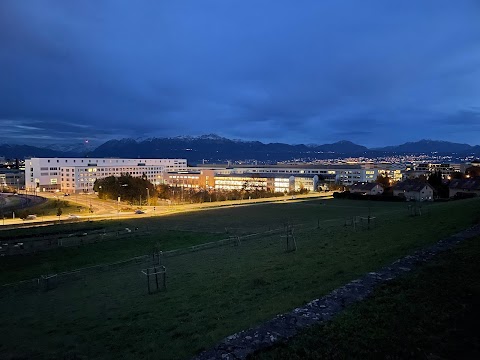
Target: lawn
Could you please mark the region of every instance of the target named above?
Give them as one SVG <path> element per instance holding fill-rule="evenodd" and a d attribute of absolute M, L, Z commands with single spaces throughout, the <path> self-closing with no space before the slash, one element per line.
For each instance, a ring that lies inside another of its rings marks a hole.
<path fill-rule="evenodd" d="M 298 250 L 292 253 L 285 252 L 285 239 L 276 234 L 259 236 L 243 241 L 240 246 L 223 246 L 164 259 L 168 274 L 166 292 L 148 296 L 145 277 L 139 272 L 146 264 L 138 264 L 84 276 L 81 280 L 64 283 L 47 292 L 0 291 L 0 332 L 4 334 L 0 351 L 5 357 L 58 358 L 66 354 L 73 357 L 130 359 L 141 358 L 187 358 L 234 332 L 244 329 L 314 299 L 359 276 L 472 224 L 480 215 L 478 199 L 447 203 L 433 204 L 423 209 L 423 216 L 409 217 L 405 203 L 370 203 L 359 201 L 335 200 L 261 205 L 204 211 L 167 217 L 134 219 L 121 225 L 148 227 L 152 233 L 145 250 L 154 242 L 163 239 L 165 249 L 209 240 L 215 236 L 223 237 L 224 233 L 252 234 L 280 227 L 287 221 L 296 224 L 295 233 Z M 110 241 L 69 249 L 72 253 L 64 254 L 62 249 L 35 255 L 21 266 L 16 266 L 13 262 L 2 268 L 2 276 L 12 275 L 32 263 L 32 275 L 46 262 L 52 267 L 73 268 L 79 264 L 103 262 L 103 253 L 112 253 L 108 260 L 117 260 L 138 254 L 140 247 L 132 251 L 129 244 L 144 242 L 142 238 L 129 241 Z M 368 230 L 356 230 L 344 226 L 346 217 L 357 215 L 366 216 L 369 212 L 375 218 L 375 226 Z M 180 233 L 194 235 L 175 242 Z M 172 234 L 171 240 L 164 234 Z"/>
<path fill-rule="evenodd" d="M 34 204 L 31 206 L 25 208 L 21 207 L 19 209 L 18 205 L 14 205 L 18 208 L 15 211 L 17 217 L 21 217 L 21 215 L 25 215 L 34 214 L 40 217 L 44 216 L 57 215 L 59 207 L 64 215 L 72 213 L 76 213 L 87 212 L 88 208 L 69 201 L 63 200 L 57 200 L 47 199 L 38 204 Z M 20 196 L 16 196 L 14 197 L 20 199 Z"/>
<path fill-rule="evenodd" d="M 16 229 L 0 231 L 0 240 L 15 243 L 21 241 L 28 247 L 30 242 L 43 243 L 50 241 L 56 244 L 60 238 L 69 241 L 77 239 L 68 237 L 71 235 L 87 233 L 87 237 L 81 239 L 86 241 L 103 241 L 86 246 L 63 248 L 23 256 L 5 257 L 0 263 L 0 284 L 8 283 L 40 276 L 49 268 L 54 273 L 109 262 L 119 261 L 134 257 L 151 253 L 154 245 L 158 245 L 163 251 L 181 248 L 230 237 L 234 235 L 242 236 L 265 232 L 275 229 L 282 229 L 284 223 L 289 222 L 296 225 L 298 232 L 303 228 L 312 228 L 320 225 L 322 230 L 327 230 L 333 224 L 335 228 L 345 223 L 345 217 L 368 214 L 369 208 L 372 214 L 381 216 L 397 212 L 406 212 L 404 204 L 353 202 L 342 200 L 335 200 L 334 202 L 316 201 L 245 206 L 198 211 L 180 215 L 173 215 L 164 217 L 88 222 L 71 222 L 36 228 Z M 131 233 L 125 233 L 127 229 L 140 229 Z M 103 237 L 103 232 L 109 236 Z"/>
<path fill-rule="evenodd" d="M 369 299 L 348 309 L 332 321 L 324 325 L 315 326 L 301 333 L 287 343 L 254 355 L 251 359 L 263 360 L 272 359 L 304 360 L 321 358 L 336 359 L 354 358 L 361 359 L 406 359 L 475 359 L 480 357 L 480 340 L 478 329 L 480 314 L 478 307 L 480 300 L 480 265 L 478 261 L 480 254 L 480 238 L 474 238 L 461 245 L 458 249 L 441 255 L 431 263 L 418 270 L 413 274 L 381 286 Z"/>

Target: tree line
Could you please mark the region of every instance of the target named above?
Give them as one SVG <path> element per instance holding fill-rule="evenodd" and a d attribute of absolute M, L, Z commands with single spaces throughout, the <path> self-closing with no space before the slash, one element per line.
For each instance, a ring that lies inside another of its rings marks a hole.
<path fill-rule="evenodd" d="M 175 202 L 183 202 L 196 203 L 233 200 L 255 199 L 307 193 L 309 190 L 292 191 L 287 193 L 279 192 L 273 192 L 261 189 L 248 190 L 244 189 L 240 190 L 223 190 L 205 189 L 201 188 L 197 189 L 179 186 L 163 185 L 154 186 L 146 177 L 133 177 L 128 174 L 123 174 L 119 177 L 111 176 L 96 180 L 94 184 L 94 190 L 100 199 L 106 199 L 126 201 L 133 205 L 157 205 L 158 199 L 169 200 Z"/>

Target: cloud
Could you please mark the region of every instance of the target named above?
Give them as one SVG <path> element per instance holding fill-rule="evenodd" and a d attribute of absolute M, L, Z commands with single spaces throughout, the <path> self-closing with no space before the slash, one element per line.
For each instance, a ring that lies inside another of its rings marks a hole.
<path fill-rule="evenodd" d="M 479 105 L 480 81 L 480 23 L 478 17 L 480 6 L 477 1 L 405 1 L 397 4 L 376 0 L 361 3 L 353 0 L 331 1 L 306 1 L 300 7 L 289 1 L 151 1 L 134 2 L 123 0 L 68 2 L 53 0 L 46 2 L 3 0 L 0 4 L 0 68 L 5 69 L 0 82 L 0 119 L 11 119 L 43 130 L 12 128 L 2 134 L 3 141 L 15 141 L 13 134 L 22 134 L 32 142 L 41 135 L 71 141 L 88 135 L 101 141 L 111 137 L 194 135 L 214 132 L 225 136 L 296 143 L 330 142 L 346 138 L 368 145 L 386 145 L 429 136 L 433 133 L 446 140 L 465 135 L 465 141 L 476 141 L 479 129 L 472 122 L 469 133 L 463 129 L 476 117 L 465 114 Z"/>

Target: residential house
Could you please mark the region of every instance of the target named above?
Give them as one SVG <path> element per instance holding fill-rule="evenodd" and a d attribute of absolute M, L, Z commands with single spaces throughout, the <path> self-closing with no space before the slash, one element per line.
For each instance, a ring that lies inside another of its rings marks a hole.
<path fill-rule="evenodd" d="M 351 193 L 359 193 L 367 195 L 379 195 L 383 194 L 384 190 L 382 186 L 381 185 L 377 183 L 365 182 L 357 182 L 353 184 L 349 188 Z"/>
<path fill-rule="evenodd" d="M 453 197 L 459 193 L 480 195 L 480 178 L 476 178 L 458 179 L 454 179 L 450 182 L 449 187 L 449 197 Z"/>
<path fill-rule="evenodd" d="M 396 184 L 393 189 L 393 195 L 398 196 L 405 197 L 409 202 L 410 200 L 417 201 L 433 201 L 434 192 L 434 188 L 430 184 L 414 179 L 409 179 L 402 182 Z"/>

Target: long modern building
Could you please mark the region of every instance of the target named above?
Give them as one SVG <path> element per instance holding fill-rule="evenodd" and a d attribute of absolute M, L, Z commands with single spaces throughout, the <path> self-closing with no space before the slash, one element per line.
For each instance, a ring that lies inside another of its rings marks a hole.
<path fill-rule="evenodd" d="M 376 181 L 378 175 L 387 175 L 394 181 L 401 181 L 403 178 L 403 173 L 405 166 L 401 164 L 377 163 L 368 163 L 346 164 L 290 164 L 268 165 L 261 166 L 241 165 L 230 166 L 226 165 L 200 165 L 195 169 L 200 170 L 208 168 L 214 170 L 216 174 L 240 174 L 247 173 L 252 174 L 259 173 L 264 174 L 269 173 L 278 174 L 301 175 L 317 175 L 327 181 L 349 186 L 357 182 L 372 182 Z"/>
<path fill-rule="evenodd" d="M 119 176 L 127 173 L 134 177 L 139 177 L 144 176 L 150 181 L 155 184 L 161 182 L 163 173 L 169 171 L 187 171 L 187 159 L 133 159 L 111 158 L 31 158 L 25 160 L 25 186 L 27 190 L 46 191 L 59 191 L 67 193 L 84 192 L 88 192 L 93 191 L 93 185 L 96 179 L 111 176 Z"/>

